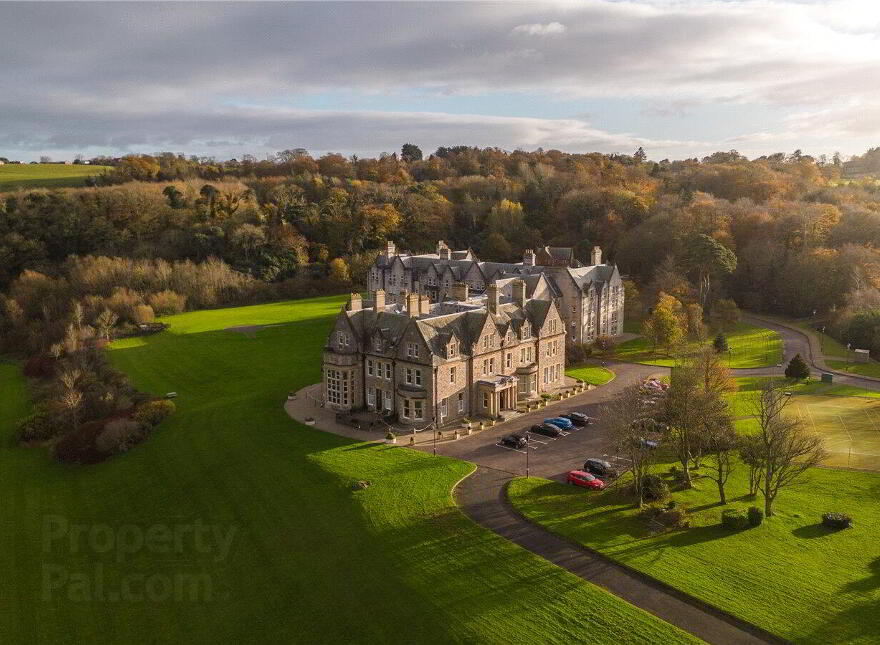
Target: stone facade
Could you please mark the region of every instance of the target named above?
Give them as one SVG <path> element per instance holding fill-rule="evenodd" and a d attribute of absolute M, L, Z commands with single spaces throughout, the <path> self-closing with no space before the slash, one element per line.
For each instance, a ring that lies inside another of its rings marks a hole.
<path fill-rule="evenodd" d="M 460 298 L 432 304 L 425 294 L 407 293 L 404 303 L 387 301 L 383 290 L 373 292 L 373 303 L 362 304 L 360 295 L 354 294 L 336 319 L 323 354 L 323 395 L 326 406 L 339 411 L 370 410 L 396 416 L 401 423 L 422 427 L 435 423 L 440 426 L 468 417 L 497 417 L 507 410 L 515 410 L 519 401 L 535 398 L 564 384 L 565 344 L 565 325 L 554 300 L 528 298 L 525 280 L 513 280 L 507 296 L 499 285 L 490 284 L 485 295 L 472 296 L 464 284 L 455 285 Z"/>
<path fill-rule="evenodd" d="M 471 293 L 484 293 L 490 284 L 499 283 L 509 294 L 510 282 L 518 278 L 526 281 L 529 298 L 553 300 L 558 306 L 565 323 L 568 343 L 589 343 L 601 335 L 617 336 L 623 333 L 624 288 L 617 266 L 603 262 L 601 248 L 593 247 L 590 266 L 583 266 L 575 259 L 571 247 L 544 247 L 536 251 L 526 250 L 521 263 L 481 262 L 471 250 L 453 251 L 442 240 L 434 253 L 416 255 L 397 250 L 393 242 L 388 242 L 384 251 L 378 255 L 366 278 L 369 291 L 383 290 L 394 300 L 404 299 L 409 292 L 428 296 L 431 302 L 441 302 L 455 297 L 454 290 L 458 283 L 466 284 Z"/>

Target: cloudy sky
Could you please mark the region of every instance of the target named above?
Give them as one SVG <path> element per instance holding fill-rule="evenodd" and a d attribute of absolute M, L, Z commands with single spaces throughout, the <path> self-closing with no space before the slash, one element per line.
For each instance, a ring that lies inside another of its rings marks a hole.
<path fill-rule="evenodd" d="M 880 143 L 880 1 L 838 0 L 828 2 L 684 0 L 623 1 L 587 0 L 561 3 L 376 3 L 18 3 L 0 2 L 0 156 L 31 160 L 44 153 L 56 158 L 168 150 L 226 158 L 303 146 L 315 154 L 331 151 L 362 155 L 396 150 L 408 140 L 430 152 L 440 145 L 498 146 L 507 149 L 557 148 L 569 151 L 631 152 L 641 144 L 652 159 L 689 157 L 731 147 L 751 156 L 777 151 L 856 154 Z"/>

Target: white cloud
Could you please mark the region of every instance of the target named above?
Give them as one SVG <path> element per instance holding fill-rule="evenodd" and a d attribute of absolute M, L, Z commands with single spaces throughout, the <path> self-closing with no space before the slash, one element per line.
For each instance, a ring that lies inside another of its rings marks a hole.
<path fill-rule="evenodd" d="M 563 34 L 566 30 L 566 26 L 558 22 L 551 22 L 546 24 L 538 23 L 524 24 L 514 27 L 511 34 L 520 34 L 532 36 L 543 36 Z"/>

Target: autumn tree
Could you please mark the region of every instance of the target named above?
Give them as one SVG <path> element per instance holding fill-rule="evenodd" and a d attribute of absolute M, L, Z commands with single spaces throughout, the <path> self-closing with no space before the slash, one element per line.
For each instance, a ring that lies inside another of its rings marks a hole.
<path fill-rule="evenodd" d="M 752 410 L 758 425 L 756 446 L 758 459 L 762 469 L 758 485 L 765 499 L 765 517 L 773 516 L 773 504 L 781 490 L 792 483 L 810 468 L 819 465 L 826 455 L 821 437 L 807 432 L 801 418 L 787 410 L 792 398 L 773 382 L 769 380 L 757 390 L 752 401 Z"/>
<path fill-rule="evenodd" d="M 642 334 L 652 342 L 652 351 L 656 352 L 658 346 L 664 348 L 667 354 L 684 338 L 686 328 L 683 319 L 683 308 L 681 302 L 674 297 L 660 291 L 658 301 L 650 315 L 644 321 L 642 327 Z"/>
<path fill-rule="evenodd" d="M 718 330 L 722 332 L 729 332 L 733 330 L 739 322 L 740 314 L 739 309 L 736 304 L 732 299 L 722 298 L 716 301 L 712 307 L 712 318 Z"/>

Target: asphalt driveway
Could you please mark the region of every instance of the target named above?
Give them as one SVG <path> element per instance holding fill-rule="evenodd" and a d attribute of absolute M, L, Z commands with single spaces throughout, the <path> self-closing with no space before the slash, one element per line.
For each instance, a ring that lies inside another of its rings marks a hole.
<path fill-rule="evenodd" d="M 602 404 L 610 400 L 624 388 L 649 376 L 669 374 L 669 370 L 665 368 L 626 363 L 609 363 L 609 367 L 616 373 L 616 378 L 607 384 L 542 409 L 527 413 L 478 433 L 452 442 L 444 442 L 437 445 L 437 453 L 453 457 L 514 474 L 526 475 L 526 453 L 497 445 L 502 436 L 515 432 L 521 432 L 549 417 L 572 411 L 582 412 L 599 420 L 588 426 L 574 429 L 569 435 L 555 439 L 534 435 L 528 454 L 528 467 L 531 475 L 563 480 L 567 472 L 581 467 L 586 457 L 602 457 L 607 459 L 611 451 L 607 428 L 599 413 Z M 416 449 L 432 452 L 431 444 L 421 444 Z"/>

